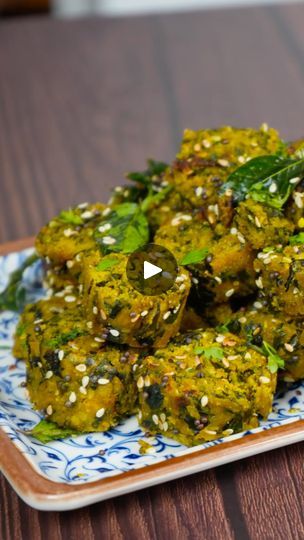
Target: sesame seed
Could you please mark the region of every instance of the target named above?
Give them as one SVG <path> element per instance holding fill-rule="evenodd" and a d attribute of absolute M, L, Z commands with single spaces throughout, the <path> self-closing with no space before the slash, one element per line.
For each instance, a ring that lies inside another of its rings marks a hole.
<path fill-rule="evenodd" d="M 192 283 L 196 285 L 200 282 L 199 281 L 197 278 L 192 278 Z"/>
<path fill-rule="evenodd" d="M 142 376 L 140 376 L 137 381 L 137 385 L 138 389 L 142 389 L 144 386 L 144 380 Z"/>
<path fill-rule="evenodd" d="M 136 314 L 131 317 L 131 322 L 134 323 L 140 318 L 141 314 Z"/>
<path fill-rule="evenodd" d="M 236 227 L 232 227 L 230 230 L 230 233 L 233 235 L 237 235 L 238 233 L 238 229 Z"/>
<path fill-rule="evenodd" d="M 52 405 L 49 405 L 46 410 L 47 415 L 50 416 L 52 415 L 53 411 Z"/>
<path fill-rule="evenodd" d="M 255 302 L 254 302 L 253 306 L 257 309 L 261 309 L 263 308 L 263 304 L 261 302 L 257 301 Z"/>
<path fill-rule="evenodd" d="M 88 376 L 84 376 L 82 379 L 82 385 L 85 389 L 88 385 L 89 383 L 89 379 L 90 380 Z"/>
<path fill-rule="evenodd" d="M 158 425 L 159 421 L 158 416 L 155 414 L 153 414 L 152 417 L 153 422 L 157 425 Z"/>
<path fill-rule="evenodd" d="M 70 269 L 75 265 L 75 261 L 71 260 L 68 260 L 66 263 L 67 268 Z"/>
<path fill-rule="evenodd" d="M 81 394 L 86 395 L 87 394 L 87 390 L 82 386 L 81 385 L 79 389 L 80 393 L 83 393 Z"/>
<path fill-rule="evenodd" d="M 217 343 L 221 343 L 225 340 L 225 336 L 220 334 L 215 338 L 215 340 Z"/>
<path fill-rule="evenodd" d="M 76 301 L 76 297 L 72 295 L 67 295 L 69 296 L 65 296 L 64 300 L 66 301 L 64 302 L 71 303 Z"/>
<path fill-rule="evenodd" d="M 218 162 L 219 165 L 223 167 L 229 167 L 230 163 L 225 159 L 219 159 Z"/>
<path fill-rule="evenodd" d="M 147 388 L 148 387 L 151 385 L 150 377 L 147 375 L 144 380 L 144 384 Z"/>
<path fill-rule="evenodd" d="M 166 432 L 167 431 L 169 426 L 168 427 L 168 422 L 164 421 L 166 422 L 163 422 L 162 426 L 162 430 Z"/>
<path fill-rule="evenodd" d="M 222 362 L 223 366 L 227 368 L 230 366 L 228 359 L 224 358 L 223 357 Z"/>
<path fill-rule="evenodd" d="M 103 339 L 98 337 L 94 337 L 94 341 L 99 342 L 97 343 L 102 343 L 104 340 Z"/>
<path fill-rule="evenodd" d="M 202 144 L 204 147 L 205 148 L 210 148 L 211 144 L 211 142 L 206 139 L 205 138 L 202 142 Z"/>
<path fill-rule="evenodd" d="M 230 428 L 227 429 L 223 431 L 223 435 L 228 436 L 233 434 L 234 432 L 234 430 Z"/>
<path fill-rule="evenodd" d="M 234 294 L 235 290 L 236 289 L 231 288 L 233 289 L 228 289 L 230 290 L 226 291 L 225 295 L 226 297 L 230 297 Z"/>
<path fill-rule="evenodd" d="M 102 243 L 106 245 L 112 245 L 116 243 L 116 239 L 110 236 L 106 236 L 102 238 Z"/>
<path fill-rule="evenodd" d="M 267 123 L 262 123 L 261 128 L 260 127 L 261 131 L 267 132 L 269 129 L 269 127 Z"/>
<path fill-rule="evenodd" d="M 85 372 L 86 370 L 87 369 L 85 364 L 82 363 L 77 365 L 76 364 L 75 369 L 80 372 Z"/>
<path fill-rule="evenodd" d="M 93 327 L 93 322 L 92 321 L 88 321 L 87 320 L 86 325 L 89 329 L 92 329 Z"/>
<path fill-rule="evenodd" d="M 166 414 L 165 413 L 161 413 L 160 416 L 161 421 L 164 422 L 166 421 Z"/>
<path fill-rule="evenodd" d="M 109 332 L 113 337 L 117 337 L 121 334 L 120 333 L 118 330 L 114 329 L 110 329 Z"/>
<path fill-rule="evenodd" d="M 105 310 L 100 309 L 100 314 L 102 319 L 105 320 L 107 319 L 107 316 L 105 312 L 103 311 Z"/>
<path fill-rule="evenodd" d="M 99 409 L 96 413 L 96 417 L 98 418 L 101 418 L 103 416 L 105 412 L 105 408 L 103 408 Z"/>
<path fill-rule="evenodd" d="M 247 319 L 244 315 L 243 317 L 241 317 L 237 320 L 242 324 L 246 323 Z"/>
<path fill-rule="evenodd" d="M 53 371 L 49 370 L 51 371 L 47 371 L 45 375 L 45 379 L 50 379 L 53 375 Z"/>
<path fill-rule="evenodd" d="M 284 345 L 285 349 L 289 352 L 293 352 L 294 351 L 294 347 L 289 343 L 284 343 Z"/>
<path fill-rule="evenodd" d="M 99 227 L 98 226 L 98 231 L 102 233 L 108 231 L 106 230 L 110 230 L 111 228 L 111 224 L 109 223 L 107 223 L 103 225 Z"/>
<path fill-rule="evenodd" d="M 182 293 L 186 288 L 186 285 L 183 283 L 182 283 L 179 288 L 179 289 Z"/>
<path fill-rule="evenodd" d="M 77 231 L 72 230 L 74 229 L 68 228 L 63 231 L 64 236 L 69 237 L 73 235 L 77 234 Z"/>
<path fill-rule="evenodd" d="M 269 188 L 269 192 L 271 193 L 275 193 L 277 190 L 277 185 L 273 182 L 272 182 Z"/>
<path fill-rule="evenodd" d="M 244 156 L 239 156 L 238 159 L 239 163 L 243 163 L 242 164 L 246 162 L 244 161 L 246 161 Z"/>
<path fill-rule="evenodd" d="M 209 430 L 205 429 L 205 432 L 206 434 L 215 435 L 217 434 L 217 432 L 213 430 Z"/>
<path fill-rule="evenodd" d="M 81 214 L 81 218 L 86 219 L 90 219 L 94 216 L 93 212 L 89 211 L 86 211 Z"/>
<path fill-rule="evenodd" d="M 259 380 L 262 384 L 266 384 L 270 383 L 270 378 L 265 376 L 261 376 L 260 378 L 259 376 Z"/>
<path fill-rule="evenodd" d="M 204 395 L 204 397 L 203 395 L 200 401 L 201 405 L 203 408 L 207 405 L 209 400 L 208 401 L 208 396 Z"/>
<path fill-rule="evenodd" d="M 171 315 L 171 311 L 167 311 L 163 316 L 163 320 L 167 320 L 170 316 Z"/>
<path fill-rule="evenodd" d="M 148 310 L 145 310 L 140 313 L 141 317 L 145 317 L 148 313 Z"/>
<path fill-rule="evenodd" d="M 98 310 L 97 306 L 93 306 L 92 310 L 93 314 L 96 314 L 94 315 L 98 314 Z"/>
<path fill-rule="evenodd" d="M 260 221 L 256 215 L 255 218 L 255 223 L 258 228 L 261 228 L 261 224 Z"/>
<path fill-rule="evenodd" d="M 72 403 L 75 403 L 77 399 L 76 393 L 75 392 L 71 392 L 69 397 L 69 401 Z"/>
<path fill-rule="evenodd" d="M 79 206 L 76 206 L 80 209 L 83 209 L 87 207 L 88 206 L 88 202 L 84 202 L 77 205 Z"/>
<path fill-rule="evenodd" d="M 196 196 L 200 197 L 203 193 L 204 192 L 203 187 L 199 186 L 200 187 L 195 188 L 195 192 Z"/>
<path fill-rule="evenodd" d="M 98 382 L 99 385 L 107 385 L 110 381 L 108 379 L 104 378 L 99 378 L 97 382 Z"/>
<path fill-rule="evenodd" d="M 108 207 L 104 209 L 102 213 L 103 216 L 106 216 L 110 214 L 112 210 L 110 209 L 112 208 Z"/>
<path fill-rule="evenodd" d="M 218 276 L 215 276 L 214 278 L 220 285 L 222 283 L 222 279 Z"/>
<path fill-rule="evenodd" d="M 142 413 L 140 410 L 138 413 L 138 419 L 141 420 L 142 418 Z"/>
<path fill-rule="evenodd" d="M 246 352 L 245 356 L 244 356 L 246 360 L 250 360 L 251 358 L 251 353 L 247 352 Z"/>
<path fill-rule="evenodd" d="M 300 181 L 300 177 L 295 177 L 289 180 L 290 185 L 291 184 L 295 184 L 299 182 Z"/>
<path fill-rule="evenodd" d="M 263 283 L 261 275 L 255 282 L 258 288 L 263 289 Z"/>

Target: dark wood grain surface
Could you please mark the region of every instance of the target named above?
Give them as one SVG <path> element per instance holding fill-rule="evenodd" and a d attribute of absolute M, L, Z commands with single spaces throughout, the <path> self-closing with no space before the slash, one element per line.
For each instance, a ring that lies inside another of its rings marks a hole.
<path fill-rule="evenodd" d="M 62 207 L 85 200 L 105 199 L 113 186 L 121 182 L 124 171 L 143 166 L 145 157 L 172 159 L 183 129 L 215 126 L 223 123 L 258 126 L 263 120 L 278 128 L 286 139 L 304 136 L 304 5 L 294 5 L 137 18 L 71 21 L 41 19 L 0 23 L 0 242 L 34 234 L 43 223 Z M 252 539 L 304 539 L 303 444 L 294 446 L 95 505 L 78 511 L 63 513 L 37 512 L 21 502 L 4 479 L 0 477 L 0 538 L 4 540 L 19 539 L 47 540 L 110 539 Z"/>

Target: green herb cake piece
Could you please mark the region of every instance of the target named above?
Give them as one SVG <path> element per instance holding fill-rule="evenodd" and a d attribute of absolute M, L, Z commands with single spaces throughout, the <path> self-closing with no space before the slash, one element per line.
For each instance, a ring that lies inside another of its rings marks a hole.
<path fill-rule="evenodd" d="M 262 249 L 268 246 L 280 244 L 287 244 L 291 235 L 293 234 L 295 227 L 293 222 L 285 217 L 282 211 L 253 200 L 254 199 L 247 199 L 239 204 L 236 210 L 236 215 L 232 227 L 234 231 L 239 231 L 250 245 L 256 250 Z"/>
<path fill-rule="evenodd" d="M 99 323 L 104 326 L 103 334 L 106 338 L 114 343 L 125 344 L 136 347 L 150 346 L 155 347 L 165 346 L 171 337 L 175 335 L 179 329 L 184 308 L 190 287 L 190 278 L 186 269 L 180 269 L 173 287 L 166 292 L 155 296 L 146 296 L 135 290 L 129 282 L 126 273 L 127 256 L 119 253 L 112 253 L 103 257 L 97 252 L 85 260 L 82 275 L 83 297 L 87 320 L 93 325 Z"/>
<path fill-rule="evenodd" d="M 253 262 L 255 256 L 254 252 L 241 234 L 233 229 L 231 234 L 226 234 L 221 237 L 217 237 L 208 224 L 197 216 L 192 216 L 186 213 L 176 215 L 169 223 L 159 228 L 154 238 L 155 243 L 162 245 L 174 254 L 179 264 L 184 264 L 192 273 L 192 292 L 201 302 L 202 311 L 206 304 L 228 302 L 231 297 L 247 296 L 255 289 Z"/>
<path fill-rule="evenodd" d="M 78 304 L 72 308 L 59 305 L 53 298 L 28 307 L 20 324 L 28 324 L 25 330 L 27 347 L 27 387 L 30 398 L 35 408 L 43 412 L 46 418 L 61 427 L 82 432 L 105 431 L 118 423 L 122 417 L 133 413 L 136 399 L 136 390 L 132 373 L 138 358 L 137 351 L 106 345 L 101 338 L 90 334 Z M 55 311 L 50 318 L 46 318 L 46 311 L 50 311 L 50 307 L 46 306 L 48 302 Z M 36 320 L 37 314 L 44 317 L 42 321 Z M 35 322 L 28 321 L 35 316 Z"/>
<path fill-rule="evenodd" d="M 290 238 L 290 245 L 285 247 L 267 248 L 258 254 L 254 264 L 256 272 L 256 282 L 259 288 L 259 294 L 261 299 L 267 299 L 274 310 L 282 313 L 295 319 L 304 319 L 304 239 L 301 234 Z"/>
<path fill-rule="evenodd" d="M 248 347 L 244 340 L 230 333 L 220 334 L 213 330 L 186 333 L 171 341 L 165 349 L 159 349 L 152 355 L 145 358 L 136 373 L 139 396 L 139 421 L 145 430 L 154 434 L 160 433 L 173 438 L 189 446 L 199 444 L 258 426 L 258 416 L 266 418 L 271 411 L 273 395 L 276 384 L 276 373 L 271 373 L 267 366 L 267 357 Z"/>
<path fill-rule="evenodd" d="M 283 374 L 283 379 L 290 381 L 304 378 L 304 325 L 303 321 L 295 321 L 291 317 L 287 317 L 282 313 L 274 312 L 268 309 L 261 301 L 256 301 L 252 306 L 241 310 L 228 319 L 226 325 L 231 331 L 245 338 L 247 342 L 265 350 L 272 350 L 272 355 L 278 357 L 279 367 L 284 370 Z"/>
<path fill-rule="evenodd" d="M 95 229 L 102 217 L 102 212 L 107 211 L 105 205 L 100 203 L 90 204 L 85 203 L 68 210 L 64 210 L 41 229 L 36 240 L 36 250 L 41 257 L 45 258 L 48 264 L 52 266 L 60 266 L 69 271 L 72 276 L 78 275 L 81 261 L 82 254 L 97 247 L 93 235 Z"/>

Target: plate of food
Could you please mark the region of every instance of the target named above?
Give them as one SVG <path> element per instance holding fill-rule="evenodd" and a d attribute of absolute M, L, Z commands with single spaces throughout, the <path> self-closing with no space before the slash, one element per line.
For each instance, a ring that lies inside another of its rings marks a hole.
<path fill-rule="evenodd" d="M 39 231 L 36 237 L 0 247 L 0 464 L 2 472 L 22 499 L 37 509 L 66 511 L 303 440 L 304 412 L 304 142 L 285 143 L 276 131 L 263 123 L 260 129 L 224 127 L 184 132 L 179 151 L 172 164 L 148 160 L 146 171 L 127 174 L 128 183 L 116 188 L 108 202 L 83 203 L 61 212 Z"/>

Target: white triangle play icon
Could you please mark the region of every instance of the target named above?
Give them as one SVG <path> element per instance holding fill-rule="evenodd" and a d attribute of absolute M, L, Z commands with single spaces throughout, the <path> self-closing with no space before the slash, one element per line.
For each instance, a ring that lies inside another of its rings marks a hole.
<path fill-rule="evenodd" d="M 150 278 L 162 272 L 162 268 L 159 267 L 147 261 L 144 261 L 144 278 L 145 280 Z"/>

